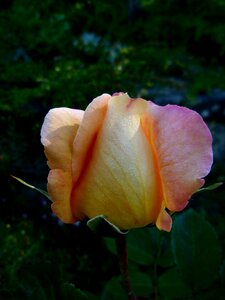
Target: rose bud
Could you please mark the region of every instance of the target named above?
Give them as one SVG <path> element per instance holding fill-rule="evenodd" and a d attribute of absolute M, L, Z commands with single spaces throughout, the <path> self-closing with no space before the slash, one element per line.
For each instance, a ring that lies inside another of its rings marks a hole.
<path fill-rule="evenodd" d="M 50 170 L 48 178 L 48 192 L 53 201 L 52 210 L 63 222 L 70 223 L 87 218 L 93 218 L 99 215 L 104 215 L 107 220 L 123 230 L 154 224 L 160 229 L 167 231 L 171 230 L 172 220 L 168 211 L 175 212 L 183 210 L 191 197 L 204 183 L 204 177 L 209 173 L 212 163 L 212 138 L 208 128 L 199 114 L 190 109 L 174 105 L 159 106 L 150 101 L 139 98 L 131 99 L 127 94 L 118 93 L 113 95 L 104 94 L 96 98 L 90 103 L 85 111 L 66 108 L 53 108 L 46 116 L 41 131 L 41 141 L 44 146 Z"/>

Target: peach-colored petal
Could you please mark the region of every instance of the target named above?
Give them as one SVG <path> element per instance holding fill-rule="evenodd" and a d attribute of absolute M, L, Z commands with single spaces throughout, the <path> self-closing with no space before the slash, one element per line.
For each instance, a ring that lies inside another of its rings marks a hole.
<path fill-rule="evenodd" d="M 203 178 L 209 173 L 212 163 L 212 138 L 209 130 L 199 114 L 189 109 L 173 105 L 169 105 L 162 107 L 156 105 L 150 102 L 148 112 L 144 124 L 145 129 L 149 128 L 152 138 L 152 142 L 157 156 L 158 166 L 159 167 L 165 202 L 168 209 L 172 211 L 181 211 L 187 204 L 189 199 L 194 192 L 204 184 Z"/>
<path fill-rule="evenodd" d="M 53 200 L 52 209 L 55 214 L 65 223 L 72 223 L 77 220 L 76 219 L 72 214 L 70 203 L 70 198 L 72 187 L 72 181 L 71 172 L 66 172 L 61 169 L 54 169 L 49 172 L 48 179 L 48 192 L 50 196 Z"/>
<path fill-rule="evenodd" d="M 72 187 L 72 151 L 73 141 L 83 117 L 83 111 L 66 108 L 56 108 L 49 111 L 45 118 L 41 131 L 41 141 L 45 148 L 45 153 L 48 159 L 48 166 L 52 169 L 49 173 L 48 180 L 48 192 L 53 202 L 52 209 L 57 216 L 65 223 L 71 223 L 75 221 L 71 211 L 70 198 Z"/>
<path fill-rule="evenodd" d="M 112 97 L 108 94 L 103 94 L 92 101 L 89 105 L 85 111 L 83 119 L 76 136 L 73 146 L 73 156 L 72 163 L 73 175 L 73 179 L 74 185 L 80 177 L 83 171 L 91 157 L 91 153 L 90 152 L 94 144 L 98 132 L 102 125 L 107 110 L 108 100 Z"/>
<path fill-rule="evenodd" d="M 41 141 L 45 148 L 45 153 L 48 159 L 48 164 L 51 169 L 60 169 L 67 170 L 71 169 L 71 161 L 72 149 L 73 141 L 80 124 L 83 117 L 84 112 L 80 110 L 71 109 L 67 108 L 56 108 L 50 110 L 46 116 L 41 130 Z"/>
<path fill-rule="evenodd" d="M 112 97 L 108 101 L 108 107 L 104 117 L 102 124 L 91 124 L 83 129 L 82 135 L 85 133 L 81 144 L 79 144 L 81 150 L 88 136 L 89 141 L 95 140 L 92 155 L 87 166 L 82 174 L 82 178 L 75 187 L 73 195 L 73 202 L 74 212 L 80 216 L 79 213 L 91 218 L 97 215 L 103 215 L 111 222 L 122 229 L 127 229 L 137 227 L 141 227 L 156 221 L 158 215 L 161 207 L 162 199 L 158 182 L 156 168 L 152 154 L 151 147 L 141 127 L 141 117 L 145 112 L 149 103 L 141 99 L 132 100 L 125 94 Z M 82 124 L 76 136 L 74 147 L 74 153 L 76 150 L 78 137 Z M 99 128 L 94 130 L 95 138 L 90 133 L 90 126 Z M 91 119 L 86 121 L 93 122 Z"/>
<path fill-rule="evenodd" d="M 163 206 L 160 212 L 156 221 L 156 227 L 161 230 L 163 230 L 169 232 L 171 231 L 172 225 L 172 219 L 171 217 L 165 209 Z"/>

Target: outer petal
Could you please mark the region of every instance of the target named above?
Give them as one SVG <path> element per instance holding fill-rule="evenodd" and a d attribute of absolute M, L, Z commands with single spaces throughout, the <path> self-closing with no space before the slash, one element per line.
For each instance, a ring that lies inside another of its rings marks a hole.
<path fill-rule="evenodd" d="M 83 117 L 84 112 L 82 110 L 78 110 L 66 108 L 54 108 L 49 111 L 45 118 L 43 125 L 41 129 L 41 141 L 45 149 L 45 153 L 48 159 L 48 164 L 51 169 L 56 169 L 70 170 L 71 168 L 72 149 L 73 141 L 75 137 L 80 124 Z"/>
<path fill-rule="evenodd" d="M 54 169 L 49 172 L 48 179 L 48 192 L 51 197 L 53 201 L 52 206 L 52 211 L 65 223 L 72 223 L 76 221 L 77 219 L 78 218 L 74 217 L 71 210 L 70 199 L 72 187 L 72 179 L 71 172 L 66 172 L 61 169 Z"/>
<path fill-rule="evenodd" d="M 71 223 L 75 221 L 71 211 L 70 198 L 72 187 L 72 145 L 83 116 L 83 111 L 66 108 L 56 108 L 49 111 L 45 118 L 41 131 L 41 141 L 45 148 L 45 153 L 48 159 L 48 164 L 51 169 L 48 178 L 48 191 L 53 201 L 52 209 L 61 220 L 66 223 Z"/>
<path fill-rule="evenodd" d="M 141 122 L 141 116 L 145 113 L 148 106 L 148 102 L 142 99 L 131 100 L 126 94 L 112 97 L 108 101 L 108 108 L 101 127 L 98 130 L 96 137 L 91 139 L 94 143 L 93 150 L 89 161 L 82 174 L 82 178 L 75 187 L 73 195 L 73 206 L 76 213 L 82 212 L 86 216 L 91 218 L 102 213 L 111 222 L 122 229 L 126 229 L 144 226 L 156 220 L 160 210 L 162 201 L 162 196 L 155 164 L 150 145 L 142 129 Z M 78 131 L 74 146 L 75 146 L 78 138 Z M 92 129 L 88 126 L 86 132 Z"/>
<path fill-rule="evenodd" d="M 194 192 L 204 184 L 203 178 L 209 173 L 212 163 L 212 138 L 209 130 L 199 114 L 189 109 L 173 105 L 169 105 L 162 107 L 155 105 L 150 102 L 148 112 L 144 121 L 144 126 L 146 131 L 150 131 L 152 135 L 152 142 L 154 146 L 158 162 L 163 190 L 164 198 L 166 207 L 172 211 L 181 211 L 187 204 L 189 199 Z"/>

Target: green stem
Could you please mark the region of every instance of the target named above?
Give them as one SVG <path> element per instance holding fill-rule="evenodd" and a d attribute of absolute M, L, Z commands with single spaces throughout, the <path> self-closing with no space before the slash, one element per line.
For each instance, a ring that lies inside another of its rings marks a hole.
<path fill-rule="evenodd" d="M 128 298 L 128 300 L 137 300 L 137 299 L 132 289 L 128 269 L 128 259 L 126 241 L 126 235 L 120 234 L 118 234 L 115 239 L 116 240 L 116 244 L 119 262 L 120 270 L 122 278 L 122 283 L 125 290 L 127 294 Z"/>

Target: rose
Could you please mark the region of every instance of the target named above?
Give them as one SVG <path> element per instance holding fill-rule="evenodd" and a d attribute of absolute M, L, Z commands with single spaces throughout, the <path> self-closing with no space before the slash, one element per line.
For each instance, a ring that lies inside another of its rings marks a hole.
<path fill-rule="evenodd" d="M 53 201 L 52 210 L 63 222 L 70 223 L 86 217 L 92 218 L 98 215 L 104 215 L 106 219 L 121 229 L 127 229 L 144 226 L 154 222 L 159 229 L 170 231 L 172 223 L 168 210 L 174 212 L 183 210 L 192 194 L 204 184 L 204 178 L 210 170 L 212 162 L 212 138 L 209 130 L 199 114 L 189 109 L 174 105 L 160 106 L 140 98 L 132 99 L 126 94 L 118 93 L 111 96 L 105 93 L 92 101 L 85 111 L 66 108 L 57 108 L 50 110 L 45 119 L 41 131 L 41 140 L 44 147 L 50 169 L 48 180 L 48 192 Z"/>

